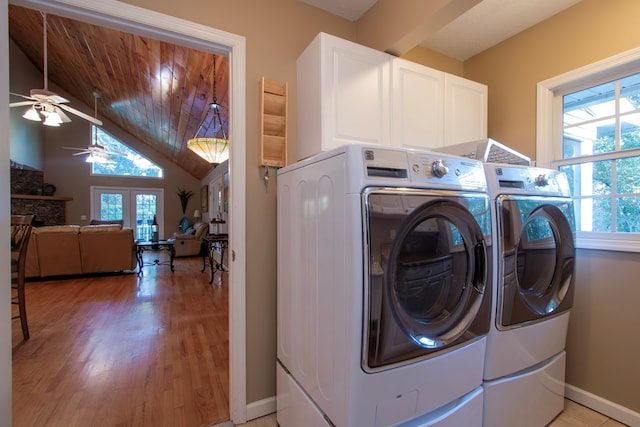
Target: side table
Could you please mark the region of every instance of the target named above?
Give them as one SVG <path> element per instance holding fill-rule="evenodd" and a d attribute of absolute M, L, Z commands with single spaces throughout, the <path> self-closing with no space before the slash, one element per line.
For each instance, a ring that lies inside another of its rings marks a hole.
<path fill-rule="evenodd" d="M 206 249 L 203 253 L 203 267 L 201 272 L 204 272 L 207 266 L 211 269 L 211 276 L 209 284 L 213 283 L 215 273 L 218 271 L 224 271 L 223 263 L 225 251 L 228 245 L 228 233 L 219 233 L 217 234 L 208 234 L 203 237 L 203 243 Z M 216 262 L 214 258 L 214 252 L 219 249 L 221 254 L 220 263 Z"/>
<path fill-rule="evenodd" d="M 157 258 L 153 260 L 153 265 L 169 265 L 171 272 L 174 272 L 174 266 L 173 262 L 175 257 L 174 241 L 161 240 L 159 241 L 136 241 L 136 256 L 139 268 L 138 275 L 142 275 L 144 264 L 143 253 L 146 251 L 169 251 L 169 260 L 161 260 Z"/>

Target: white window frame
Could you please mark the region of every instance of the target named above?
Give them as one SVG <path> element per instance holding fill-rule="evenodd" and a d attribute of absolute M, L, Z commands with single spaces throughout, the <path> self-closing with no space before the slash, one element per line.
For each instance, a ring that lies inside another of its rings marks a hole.
<path fill-rule="evenodd" d="M 625 75 L 636 73 L 640 70 L 640 48 L 636 48 L 614 56 L 543 81 L 537 84 L 536 166 L 557 169 L 553 162 L 562 158 L 562 122 L 559 118 L 562 110 L 562 96 L 555 95 L 567 93 L 574 89 L 578 89 L 588 85 L 594 85 L 619 78 Z M 636 233 L 610 233 L 576 232 L 576 244 L 578 248 L 633 252 L 640 252 L 640 235 Z M 553 119 L 556 114 L 559 120 Z"/>

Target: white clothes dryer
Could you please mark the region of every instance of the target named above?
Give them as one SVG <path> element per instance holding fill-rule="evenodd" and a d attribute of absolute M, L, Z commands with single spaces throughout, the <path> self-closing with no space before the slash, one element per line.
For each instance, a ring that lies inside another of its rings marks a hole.
<path fill-rule="evenodd" d="M 484 408 L 484 425 L 494 427 L 519 425 L 537 427 L 546 425 L 561 412 L 564 405 L 565 343 L 574 289 L 575 232 L 574 207 L 566 174 L 558 171 L 524 166 L 486 163 L 485 167 L 488 186 L 494 212 L 494 297 L 491 326 L 488 336 L 484 378 L 485 403 Z"/>
<path fill-rule="evenodd" d="M 377 146 L 347 145 L 286 167 L 278 171 L 277 419 L 280 427 L 317 426 L 480 426 L 482 422 L 483 391 L 482 386 L 486 337 L 489 327 L 491 300 L 491 212 L 483 167 L 479 161 L 435 153 Z"/>

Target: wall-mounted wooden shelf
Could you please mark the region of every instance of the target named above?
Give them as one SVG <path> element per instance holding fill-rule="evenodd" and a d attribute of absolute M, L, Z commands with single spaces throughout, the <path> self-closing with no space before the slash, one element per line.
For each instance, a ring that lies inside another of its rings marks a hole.
<path fill-rule="evenodd" d="M 260 161 L 261 166 L 285 167 L 287 163 L 287 118 L 288 96 L 288 87 L 287 83 L 282 84 L 262 78 L 260 84 L 260 113 L 259 117 Z"/>

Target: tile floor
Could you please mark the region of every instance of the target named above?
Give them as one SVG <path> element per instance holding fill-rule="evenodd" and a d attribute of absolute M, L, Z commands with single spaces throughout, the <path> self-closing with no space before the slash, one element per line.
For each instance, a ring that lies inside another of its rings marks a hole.
<path fill-rule="evenodd" d="M 620 423 L 601 414 L 567 399 L 565 402 L 565 409 L 548 427 L 623 427 L 625 424 Z M 238 425 L 238 427 L 277 427 L 276 414 L 272 414 L 253 420 L 245 424 Z M 217 424 L 210 427 L 236 427 L 229 420 L 228 422 Z"/>
<path fill-rule="evenodd" d="M 565 398 L 565 409 L 548 427 L 621 427 L 625 425 L 602 414 L 592 410 Z"/>

